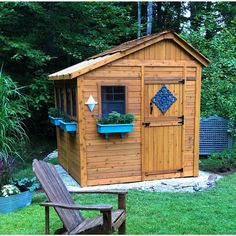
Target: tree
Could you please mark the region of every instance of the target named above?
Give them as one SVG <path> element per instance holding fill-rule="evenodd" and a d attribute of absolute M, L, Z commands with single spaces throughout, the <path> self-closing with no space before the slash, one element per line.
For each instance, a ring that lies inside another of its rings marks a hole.
<path fill-rule="evenodd" d="M 140 38 L 141 36 L 141 4 L 139 0 L 138 3 L 138 30 L 137 37 Z"/>
<path fill-rule="evenodd" d="M 98 53 L 124 41 L 131 39 L 136 33 L 136 25 L 135 19 L 131 14 L 132 8 L 126 4 L 111 2 L 99 2 L 95 3 L 77 2 L 64 3 L 62 2 L 2 2 L 0 5 L 0 60 L 4 65 L 5 71 L 16 81 L 25 86 L 25 93 L 28 99 L 30 111 L 32 115 L 30 126 L 38 128 L 33 124 L 41 122 L 40 130 L 47 125 L 47 107 L 52 105 L 53 101 L 53 88 L 52 83 L 48 81 L 47 75 L 51 73 L 79 62 L 90 56 Z"/>
<path fill-rule="evenodd" d="M 148 1 L 147 10 L 147 35 L 150 35 L 152 32 L 152 25 L 153 9 L 153 3 L 152 1 Z"/>

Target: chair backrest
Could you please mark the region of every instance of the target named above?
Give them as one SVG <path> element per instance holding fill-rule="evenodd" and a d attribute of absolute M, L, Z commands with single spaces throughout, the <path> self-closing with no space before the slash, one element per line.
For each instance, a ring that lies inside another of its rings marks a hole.
<path fill-rule="evenodd" d="M 75 204 L 70 194 L 58 173 L 57 172 L 55 166 L 49 163 L 35 159 L 33 162 L 33 170 L 37 178 L 41 184 L 43 189 L 45 192 L 48 198 L 49 202 L 65 204 Z M 67 230 L 70 231 L 72 230 L 84 220 L 82 216 L 79 211 L 64 209 L 56 207 L 55 208 L 55 209 L 60 218 L 64 225 Z"/>

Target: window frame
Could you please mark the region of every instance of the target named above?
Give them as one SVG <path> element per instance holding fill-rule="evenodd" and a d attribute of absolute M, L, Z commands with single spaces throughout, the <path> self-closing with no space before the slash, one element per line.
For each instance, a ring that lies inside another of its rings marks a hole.
<path fill-rule="evenodd" d="M 98 92 L 98 115 L 101 116 L 102 116 L 102 100 L 101 87 L 104 86 L 124 86 L 125 88 L 125 114 L 129 113 L 128 112 L 128 85 L 123 83 L 117 82 L 108 82 L 104 83 L 100 82 L 98 84 L 97 82 Z"/>

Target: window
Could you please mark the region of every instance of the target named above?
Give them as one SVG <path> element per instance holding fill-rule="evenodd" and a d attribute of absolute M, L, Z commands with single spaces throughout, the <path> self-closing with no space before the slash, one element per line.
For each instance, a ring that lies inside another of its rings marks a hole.
<path fill-rule="evenodd" d="M 76 89 L 74 88 L 72 88 L 72 116 L 76 117 L 77 116 L 76 101 Z"/>
<path fill-rule="evenodd" d="M 125 106 L 125 86 L 101 86 L 101 91 L 102 109 L 102 115 L 105 116 L 109 114 L 110 112 L 114 111 L 118 112 L 122 114 L 125 114 L 126 107 Z"/>
<path fill-rule="evenodd" d="M 72 105 L 71 98 L 71 90 L 72 89 L 68 88 L 66 90 L 66 111 L 68 115 L 71 115 L 71 103 Z"/>
<path fill-rule="evenodd" d="M 62 88 L 60 88 L 60 111 L 63 112 L 64 112 L 64 92 Z"/>
<path fill-rule="evenodd" d="M 56 100 L 55 98 L 56 106 L 60 112 L 66 112 L 66 114 L 72 118 L 76 118 L 77 114 L 77 110 L 76 103 L 77 105 L 76 97 L 77 91 L 75 87 L 71 87 L 67 86 L 69 87 L 56 87 L 55 90 L 55 94 Z"/>
<path fill-rule="evenodd" d="M 59 110 L 60 108 L 60 92 L 59 88 L 55 88 L 56 100 L 56 106 Z"/>

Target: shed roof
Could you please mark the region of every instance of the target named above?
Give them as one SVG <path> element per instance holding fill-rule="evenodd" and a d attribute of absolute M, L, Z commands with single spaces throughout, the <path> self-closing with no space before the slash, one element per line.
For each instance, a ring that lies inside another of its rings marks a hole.
<path fill-rule="evenodd" d="M 202 54 L 198 50 L 193 47 L 178 35 L 178 34 L 171 30 L 167 30 L 160 33 L 158 33 L 132 40 L 119 45 L 108 50 L 91 57 L 84 61 L 64 69 L 49 75 L 49 80 L 57 80 L 72 79 L 111 62 L 130 54 L 141 49 L 149 46 L 157 42 L 161 41 L 165 39 L 171 39 L 186 51 L 192 55 L 198 62 L 204 66 L 207 66 L 210 61 Z"/>

